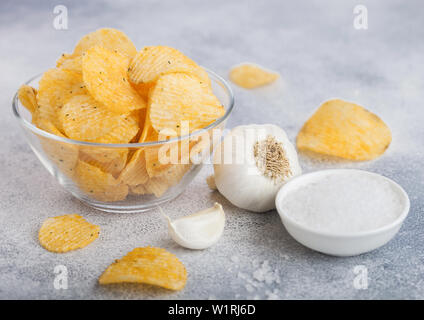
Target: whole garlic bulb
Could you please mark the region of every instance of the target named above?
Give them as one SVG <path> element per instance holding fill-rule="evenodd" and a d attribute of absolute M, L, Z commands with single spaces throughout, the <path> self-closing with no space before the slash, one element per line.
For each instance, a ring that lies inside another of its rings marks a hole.
<path fill-rule="evenodd" d="M 284 130 L 273 124 L 257 125 L 253 124 L 235 127 L 224 139 L 215 152 L 213 160 L 215 183 L 220 193 L 236 206 L 253 212 L 265 212 L 275 208 L 275 198 L 278 191 L 283 184 L 293 177 L 302 174 L 295 148 L 289 140 Z"/>

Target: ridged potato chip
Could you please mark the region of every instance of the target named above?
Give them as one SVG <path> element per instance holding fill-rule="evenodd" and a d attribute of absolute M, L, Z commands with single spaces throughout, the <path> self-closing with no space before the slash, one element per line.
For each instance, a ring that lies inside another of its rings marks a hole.
<path fill-rule="evenodd" d="M 89 164 L 99 168 L 104 172 L 109 173 L 113 175 L 113 177 L 117 178 L 125 166 L 128 158 L 128 148 L 115 148 L 93 147 L 80 147 L 79 159 Z"/>
<path fill-rule="evenodd" d="M 56 66 L 60 69 L 63 70 L 67 70 L 75 72 L 82 74 L 82 56 L 78 56 L 74 57 L 71 57 L 59 59 Z"/>
<path fill-rule="evenodd" d="M 88 34 L 81 38 L 77 44 L 72 55 L 75 56 L 81 55 L 91 48 L 95 46 L 100 46 L 104 48 L 112 51 L 116 51 L 129 57 L 133 57 L 137 52 L 136 48 L 130 39 L 122 32 L 118 30 L 111 28 L 102 28 Z"/>
<path fill-rule="evenodd" d="M 127 73 L 129 60 L 128 57 L 117 52 L 111 51 L 99 46 L 95 46 L 87 50 L 84 55 L 82 63 L 83 73 L 83 79 L 88 91 L 94 98 L 111 111 L 117 113 L 128 113 L 134 110 L 141 109 L 146 107 L 146 103 L 143 99 L 130 84 Z"/>
<path fill-rule="evenodd" d="M 184 266 L 176 256 L 162 248 L 147 247 L 136 248 L 121 259 L 110 265 L 100 277 L 99 284 L 125 283 L 141 283 L 159 286 L 171 290 L 180 290 L 184 288 L 187 280 L 187 272 Z"/>
<path fill-rule="evenodd" d="M 276 73 L 268 71 L 254 64 L 241 64 L 231 69 L 229 77 L 231 81 L 240 86 L 244 88 L 250 89 L 266 85 L 271 83 L 278 79 L 279 75 Z"/>
<path fill-rule="evenodd" d="M 18 93 L 18 98 L 24 107 L 33 114 L 37 108 L 37 100 L 36 96 L 38 91 L 34 88 L 30 86 L 26 85 L 23 85 L 19 88 Z"/>
<path fill-rule="evenodd" d="M 70 177 L 74 174 L 76 165 L 78 160 L 79 151 L 77 146 L 67 143 L 58 141 L 40 136 L 39 138 L 42 147 L 46 154 L 49 158 L 58 168 L 62 173 Z M 65 137 L 52 123 L 44 119 L 40 119 L 38 122 L 38 127 L 45 131 L 61 137 Z"/>
<path fill-rule="evenodd" d="M 220 117 L 224 115 L 225 111 L 218 99 L 214 95 L 209 87 L 200 83 L 199 79 L 194 76 L 182 73 L 174 73 L 165 75 L 160 77 L 150 95 L 149 102 L 149 116 L 151 124 L 158 133 L 165 132 L 173 132 L 180 134 L 183 121 L 187 121 L 189 126 L 190 131 L 205 127 Z"/>
<path fill-rule="evenodd" d="M 103 171 L 99 168 L 83 161 L 79 160 L 75 172 L 75 181 L 81 190 L 85 192 L 88 196 L 100 201 L 110 202 L 124 200 L 128 193 L 128 186 L 122 183 L 117 179 L 116 179 L 109 173 Z"/>
<path fill-rule="evenodd" d="M 102 106 L 89 95 L 81 95 L 72 97 L 60 110 L 59 117 L 63 129 L 67 136 L 73 139 L 77 140 L 93 142 L 100 142 L 100 140 L 106 141 L 112 143 L 118 143 L 122 141 L 129 142 L 133 136 L 137 134 L 139 128 L 137 121 L 132 115 L 118 114 L 112 112 Z M 107 134 L 109 138 L 106 139 Z"/>
<path fill-rule="evenodd" d="M 146 169 L 146 161 L 144 157 L 144 149 L 139 149 L 132 155 L 131 159 L 126 166 L 122 171 L 119 177 L 119 180 L 126 184 L 130 186 L 134 186 L 138 185 L 143 184 L 149 179 L 149 176 Z"/>
<path fill-rule="evenodd" d="M 158 175 L 149 179 L 144 185 L 145 191 L 146 189 L 146 194 L 153 194 L 157 197 L 161 197 L 169 188 L 179 183 L 183 177 L 186 172 L 191 168 L 191 164 L 173 164 L 175 165 L 170 165 Z"/>
<path fill-rule="evenodd" d="M 38 107 L 35 116 L 36 119 L 45 119 L 49 121 L 63 133 L 63 129 L 59 120 L 58 113 L 59 111 L 70 98 L 76 95 L 82 95 L 87 93 L 80 73 L 74 72 L 69 70 L 55 69 L 50 69 L 44 73 L 39 83 L 39 87 L 37 95 Z"/>
<path fill-rule="evenodd" d="M 135 55 L 130 64 L 129 69 L 129 77 L 131 81 L 136 84 L 145 83 L 145 84 L 155 82 L 161 76 L 170 73 L 182 72 L 195 75 L 201 81 L 209 85 L 210 81 L 206 71 L 179 51 L 173 48 L 165 46 L 151 46 L 149 47 L 145 47 Z"/>
<path fill-rule="evenodd" d="M 324 102 L 320 107 L 304 125 L 298 135 L 297 140 L 297 146 L 299 150 L 328 156 L 361 161 L 374 159 L 384 153 L 391 142 L 391 132 L 387 125 L 376 115 L 356 104 L 337 99 Z"/>
<path fill-rule="evenodd" d="M 144 185 L 140 184 L 142 185 L 133 186 L 130 186 L 130 193 L 136 195 L 143 195 L 147 193 L 146 189 L 145 189 Z"/>
<path fill-rule="evenodd" d="M 149 94 L 151 89 L 154 87 L 155 83 L 156 82 L 151 82 L 153 83 L 148 83 L 132 84 L 133 87 L 142 98 L 146 101 L 148 101 Z"/>
<path fill-rule="evenodd" d="M 69 214 L 46 219 L 39 230 L 39 242 L 47 251 L 62 253 L 82 248 L 86 246 L 98 238 L 100 231 L 100 227 L 87 222 L 84 218 L 76 214 Z"/>

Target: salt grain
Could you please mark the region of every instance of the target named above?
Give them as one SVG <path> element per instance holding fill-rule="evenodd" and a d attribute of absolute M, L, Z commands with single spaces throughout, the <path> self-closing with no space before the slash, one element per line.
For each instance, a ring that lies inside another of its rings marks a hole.
<path fill-rule="evenodd" d="M 377 176 L 360 174 L 346 171 L 342 173 L 325 175 L 317 177 L 310 183 L 301 186 L 287 194 L 282 204 L 282 210 L 297 223 L 314 230 L 334 233 L 345 234 L 375 229 L 390 224 L 400 215 L 404 206 L 403 201 L 398 192 L 389 181 Z"/>

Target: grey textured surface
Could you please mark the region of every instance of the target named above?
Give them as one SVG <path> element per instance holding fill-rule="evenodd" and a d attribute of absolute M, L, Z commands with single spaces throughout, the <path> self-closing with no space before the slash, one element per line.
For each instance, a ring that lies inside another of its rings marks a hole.
<path fill-rule="evenodd" d="M 423 109 L 424 89 L 424 26 L 422 1 L 360 1 L 369 8 L 369 30 L 353 29 L 353 8 L 358 1 L 153 1 L 61 2 L 3 1 L 0 5 L 0 94 L 2 113 L 0 120 L 1 149 L 0 155 L 0 298 L 60 299 L 65 298 L 129 298 L 133 299 L 156 298 L 184 299 L 305 298 L 379 299 L 386 298 L 424 298 L 424 228 Z M 216 246 L 206 251 L 190 251 L 179 247 L 169 239 L 165 225 L 158 212 L 135 214 L 109 214 L 92 210 L 73 198 L 56 183 L 32 153 L 10 111 L 12 95 L 22 82 L 50 67 L 63 51 L 68 52 L 82 35 L 102 26 L 116 27 L 126 32 L 138 47 L 149 44 L 165 44 L 179 48 L 201 64 L 226 77 L 230 66 L 245 61 L 252 61 L 281 72 L 282 81 L 266 88 L 250 91 L 235 87 L 236 107 L 228 125 L 272 122 L 284 128 L 293 141 L 304 121 L 322 101 L 335 96 L 358 102 L 381 116 L 393 130 L 393 142 L 387 152 L 376 161 L 361 163 L 315 163 L 301 157 L 304 172 L 333 167 L 361 168 L 380 173 L 393 179 L 404 187 L 411 199 L 411 211 L 397 237 L 378 251 L 351 258 L 334 258 L 314 252 L 300 245 L 287 234 L 276 212 L 253 214 L 235 208 L 217 193 L 210 192 L 204 180 L 212 169 L 206 166 L 183 195 L 163 208 L 173 218 L 202 209 L 219 200 L 228 215 L 224 236 Z M 187 266 L 189 277 L 186 288 L 178 293 L 140 286 L 124 286 L 98 287 L 97 278 L 110 263 L 135 247 L 145 245 L 161 246 L 176 254 Z M 65 254 L 50 253 L 39 247 L 36 232 L 45 218 L 74 211 L 102 227 L 101 238 L 85 249 Z M 57 31 L 52 26 L 54 5 L 61 3 L 69 8 L 69 30 Z M 369 275 L 369 289 L 357 291 L 352 285 L 355 265 L 366 265 Z M 54 290 L 54 267 L 60 264 L 67 266 L 69 273 L 69 289 Z M 263 263 L 271 268 L 265 282 L 255 270 L 265 270 Z"/>

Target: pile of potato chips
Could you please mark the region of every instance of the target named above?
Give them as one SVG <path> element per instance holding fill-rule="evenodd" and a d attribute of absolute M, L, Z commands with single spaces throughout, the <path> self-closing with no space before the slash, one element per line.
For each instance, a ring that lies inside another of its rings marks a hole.
<path fill-rule="evenodd" d="M 170 187 L 178 183 L 191 166 L 189 162 L 183 160 L 198 141 L 187 141 L 187 147 L 181 152 L 183 141 L 141 148 L 123 148 L 114 144 L 121 144 L 160 141 L 186 134 L 205 127 L 224 115 L 225 109 L 212 92 L 210 80 L 206 71 L 176 49 L 163 46 L 145 47 L 139 51 L 125 34 L 115 29 L 105 28 L 86 35 L 77 44 L 72 54 L 63 54 L 57 62 L 56 67 L 45 72 L 39 82 L 38 90 L 26 85 L 19 89 L 18 96 L 21 102 L 32 114 L 32 122 L 39 128 L 55 135 L 81 141 L 110 144 L 115 146 L 95 146 L 67 143 L 39 136 L 41 144 L 46 154 L 61 172 L 73 180 L 86 195 L 99 201 L 121 201 L 129 194 L 153 194 L 159 198 Z M 174 147 L 180 150 L 176 162 L 164 163 L 160 154 L 169 155 Z"/>

